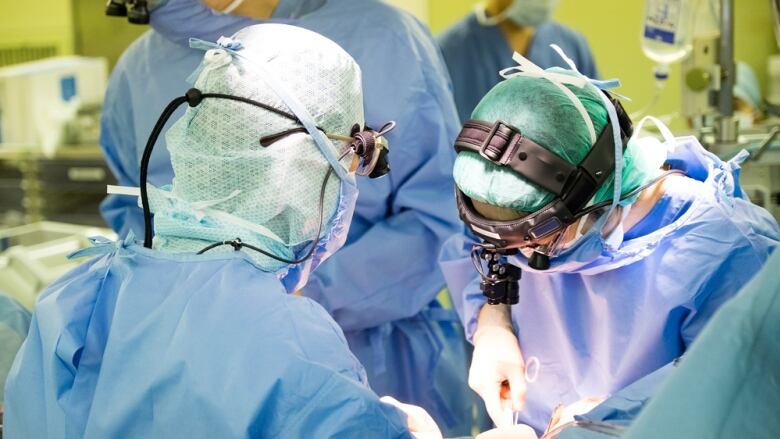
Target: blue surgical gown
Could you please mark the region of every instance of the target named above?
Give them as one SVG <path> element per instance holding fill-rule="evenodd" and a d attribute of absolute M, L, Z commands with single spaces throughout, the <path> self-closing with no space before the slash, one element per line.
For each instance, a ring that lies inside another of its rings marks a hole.
<path fill-rule="evenodd" d="M 780 433 L 780 419 L 776 415 L 780 402 L 780 318 L 780 253 L 774 253 L 761 270 L 739 293 L 716 312 L 681 359 L 639 380 L 579 419 L 620 426 L 628 430 L 621 437 L 633 439 L 668 437 L 723 437 L 776 438 Z M 591 437 L 592 433 L 575 428 L 562 432 L 559 439 L 579 439 Z"/>
<path fill-rule="evenodd" d="M 574 262 L 556 257 L 547 273 L 528 268 L 525 258 L 514 256 L 509 261 L 523 268 L 519 303 L 511 308 L 512 319 L 524 357 L 538 357 L 540 366 L 537 380 L 528 385 L 527 403 L 519 419 L 541 432 L 544 428 L 555 406 L 561 403 L 567 405 L 588 397 L 610 395 L 667 364 L 682 355 L 715 311 L 742 288 L 763 265 L 780 240 L 780 231 L 776 222 L 765 210 L 750 203 L 743 194 L 738 181 L 739 167 L 736 161 L 724 162 L 702 148 L 694 138 L 681 138 L 667 160 L 670 165 L 685 172 L 687 176 L 667 185 L 665 199 L 636 227 L 640 232 L 629 231 L 626 240 L 614 251 L 604 250 L 591 261 Z M 478 312 L 486 302 L 479 288 L 479 278 L 469 255 L 473 238 L 465 233 L 449 240 L 443 248 L 441 258 L 442 268 L 469 337 L 474 334 Z"/>
<path fill-rule="evenodd" d="M 626 438 L 693 437 L 724 438 L 739 437 L 760 439 L 780 437 L 780 419 L 777 415 L 780 404 L 780 287 L 780 253 L 775 253 L 762 270 L 735 298 L 726 304 L 716 313 L 689 350 L 682 358 L 678 367 L 662 385 L 626 434 Z"/>
<path fill-rule="evenodd" d="M 5 434 L 12 438 L 329 438 L 411 438 L 403 415 L 383 402 L 366 386 L 364 369 L 350 351 L 339 327 L 321 306 L 310 299 L 289 295 L 275 274 L 258 270 L 243 251 L 208 255 L 168 254 L 143 248 L 129 241 L 103 244 L 94 250 L 104 252 L 66 274 L 46 289 L 38 299 L 29 335 L 14 363 L 6 385 Z"/>
<path fill-rule="evenodd" d="M 30 312 L 15 300 L 0 292 L 0 383 L 4 383 L 13 362 L 16 354 L 28 333 L 31 316 Z M 3 388 L 0 388 L 0 405 L 2 404 L 4 396 Z"/>
<path fill-rule="evenodd" d="M 445 239 L 457 231 L 457 216 L 451 182 L 452 144 L 459 129 L 444 62 L 430 34 L 416 19 L 376 0 L 303 0 L 280 2 L 272 20 L 300 26 L 322 34 L 342 46 L 360 65 L 363 75 L 366 122 L 375 128 L 389 120 L 397 120 L 398 127 L 389 135 L 391 174 L 378 180 L 359 179 L 360 195 L 346 246 L 315 272 L 303 293 L 321 303 L 344 329 L 351 348 L 367 368 L 369 382 L 377 391 L 426 408 L 449 435 L 470 434 L 471 392 L 466 388 L 467 356 L 464 351 L 462 329 L 454 310 L 443 310 L 433 301 L 445 283 L 436 263 L 438 251 Z M 256 22 L 245 18 L 213 14 L 197 0 L 169 0 L 152 13 L 152 29 L 131 45 L 120 59 L 110 79 L 102 121 L 101 143 L 107 161 L 121 185 L 137 186 L 141 152 L 159 113 L 166 104 L 191 86 L 184 80 L 197 66 L 204 52 L 187 48 L 189 36 L 213 41 Z M 105 219 L 122 236 L 132 228 L 138 237 L 142 230 L 141 211 L 131 197 L 109 197 L 102 206 Z M 171 182 L 172 172 L 162 135 L 152 157 L 149 181 L 158 186 Z"/>
<path fill-rule="evenodd" d="M 452 80 L 454 97 L 461 122 L 469 119 L 473 110 L 485 94 L 502 80 L 498 71 L 516 64 L 512 60 L 513 50 L 498 27 L 481 25 L 474 14 L 470 14 L 437 37 Z M 574 30 L 553 21 L 538 26 L 525 56 L 542 68 L 555 67 L 568 67 L 563 60 L 549 45 L 557 43 L 574 62 L 579 71 L 588 77 L 596 78 L 598 74 L 589 45 L 584 37 Z"/>

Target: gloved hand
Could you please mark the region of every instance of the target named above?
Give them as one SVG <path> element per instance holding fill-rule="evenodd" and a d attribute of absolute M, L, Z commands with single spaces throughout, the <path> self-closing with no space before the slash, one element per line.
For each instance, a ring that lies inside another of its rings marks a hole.
<path fill-rule="evenodd" d="M 525 376 L 525 365 L 517 338 L 514 334 L 509 317 L 509 307 L 486 305 L 480 314 L 478 328 L 473 338 L 474 350 L 468 380 L 469 386 L 484 400 L 487 412 L 498 428 L 513 424 L 512 411 L 521 411 L 525 402 L 526 387 Z"/>
<path fill-rule="evenodd" d="M 381 401 L 397 408 L 406 414 L 407 418 L 407 426 L 412 434 L 417 439 L 443 439 L 443 436 L 433 418 L 422 408 L 414 405 L 404 404 L 389 396 L 380 397 Z"/>

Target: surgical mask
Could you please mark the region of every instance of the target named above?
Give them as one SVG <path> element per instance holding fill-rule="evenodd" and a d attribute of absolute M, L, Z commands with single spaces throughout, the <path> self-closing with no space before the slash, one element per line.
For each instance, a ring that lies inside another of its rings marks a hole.
<path fill-rule="evenodd" d="M 631 193 L 623 195 L 610 214 L 610 206 L 605 205 L 583 216 L 568 227 L 550 243 L 545 252 L 553 258 L 549 272 L 567 272 L 577 269 L 594 261 L 601 255 L 616 251 L 623 243 L 625 231 L 624 222 L 631 210 L 633 204 L 643 190 L 659 181 L 670 173 L 680 173 L 677 171 L 661 172 L 661 167 L 675 143 L 674 135 L 663 122 L 653 116 L 646 116 L 637 124 L 632 137 L 628 142 L 627 153 L 636 157 L 633 172 L 642 175 L 641 179 L 646 182 Z M 655 125 L 663 140 L 643 134 L 643 127 L 649 122 Z M 532 255 L 533 249 L 521 249 L 520 253 L 528 260 Z M 519 257 L 516 262 L 523 261 Z"/>
<path fill-rule="evenodd" d="M 523 27 L 537 27 L 550 20 L 554 11 L 558 4 L 558 0 L 516 0 L 499 14 L 494 16 L 488 16 L 486 12 L 484 3 L 478 4 L 475 8 L 475 13 L 479 23 L 487 26 L 496 25 L 508 19 Z"/>
<path fill-rule="evenodd" d="M 585 217 L 571 226 L 572 230 L 568 230 L 550 251 L 554 253 L 551 259 L 551 266 L 542 271 L 546 273 L 570 272 L 592 263 L 602 255 L 618 249 L 622 243 L 624 238 L 623 222 L 630 212 L 632 206 L 618 206 L 610 212 L 607 207 Z M 529 264 L 533 251 L 521 250 L 520 254 L 509 258 L 509 262 L 523 269 L 534 269 L 533 264 Z"/>
<path fill-rule="evenodd" d="M 189 38 L 195 38 L 213 41 L 224 35 L 231 35 L 244 28 L 257 23 L 257 21 L 247 17 L 226 15 L 208 7 L 199 0 L 168 0 L 158 7 L 151 15 L 150 23 L 154 30 L 167 39 L 183 47 L 189 47 Z"/>

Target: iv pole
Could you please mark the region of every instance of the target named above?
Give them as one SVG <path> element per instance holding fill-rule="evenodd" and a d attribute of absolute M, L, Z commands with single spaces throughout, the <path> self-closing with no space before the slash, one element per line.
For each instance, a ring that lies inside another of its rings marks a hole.
<path fill-rule="evenodd" d="M 734 57 L 734 0 L 721 0 L 720 39 L 719 57 L 720 71 L 720 85 L 718 95 L 718 106 L 719 114 L 716 132 L 716 144 L 721 145 L 737 143 L 737 122 L 734 116 L 733 91 L 736 78 L 736 69 Z"/>

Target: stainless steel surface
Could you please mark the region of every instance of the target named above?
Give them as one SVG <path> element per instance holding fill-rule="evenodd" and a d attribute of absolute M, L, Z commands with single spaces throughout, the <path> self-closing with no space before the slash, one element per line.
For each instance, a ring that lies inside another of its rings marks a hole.
<path fill-rule="evenodd" d="M 699 133 L 699 140 L 723 160 L 729 160 L 738 154 L 743 149 L 748 151 L 751 156 L 741 164 L 740 179 L 743 190 L 752 202 L 768 210 L 779 223 L 780 221 L 780 125 L 774 123 L 767 126 L 762 126 L 740 132 L 735 142 L 728 144 L 716 144 L 716 135 L 711 130 Z"/>
<path fill-rule="evenodd" d="M 736 144 L 738 137 L 738 121 L 732 116 L 717 115 L 715 130 L 716 137 L 713 152 L 719 153 L 723 150 L 725 146 Z"/>
<path fill-rule="evenodd" d="M 721 72 L 718 99 L 718 105 L 719 117 L 717 131 L 719 144 L 734 142 L 737 136 L 736 122 L 733 118 L 734 111 L 733 94 L 736 72 L 734 57 L 734 0 L 721 0 L 720 32 L 721 36 L 720 40 L 719 63 Z"/>
<path fill-rule="evenodd" d="M 759 161 L 772 145 L 775 140 L 780 132 L 780 127 L 774 126 L 767 136 L 757 148 L 755 152 L 751 155 L 750 159 L 753 161 Z"/>

